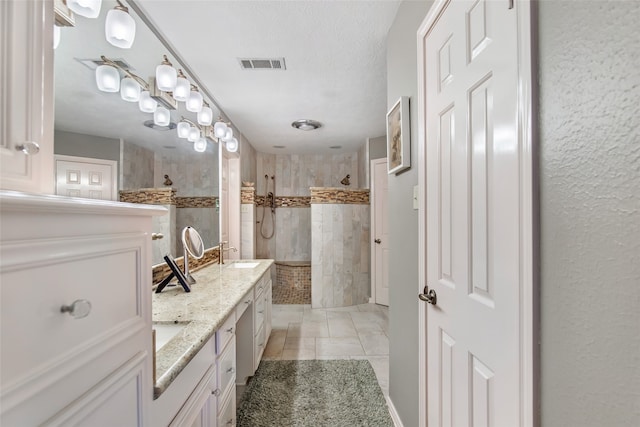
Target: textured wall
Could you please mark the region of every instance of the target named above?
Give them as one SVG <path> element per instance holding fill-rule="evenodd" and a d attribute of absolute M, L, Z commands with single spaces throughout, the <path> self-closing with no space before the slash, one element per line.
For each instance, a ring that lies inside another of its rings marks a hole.
<path fill-rule="evenodd" d="M 218 149 L 217 145 L 209 144 L 210 146 L 205 153 L 198 153 L 193 150 L 156 153 L 154 169 L 154 187 L 164 187 L 164 175 L 168 174 L 173 183 L 172 188 L 176 189 L 178 197 L 195 196 L 217 196 L 219 192 L 219 172 Z"/>
<path fill-rule="evenodd" d="M 417 62 L 416 33 L 432 2 L 404 1 L 400 6 L 387 40 L 387 107 L 389 108 L 402 96 L 410 96 L 411 148 L 412 168 L 399 175 L 389 175 L 388 186 L 390 245 L 389 311 L 390 343 L 389 368 L 390 381 L 389 386 L 390 397 L 405 427 L 418 426 L 418 305 L 417 294 L 419 289 L 418 276 L 418 211 L 412 208 L 413 187 L 418 183 L 417 147 Z"/>
<path fill-rule="evenodd" d="M 640 68 L 639 39 L 640 3 L 633 1 L 539 2 L 540 97 L 541 217 L 541 316 L 542 426 L 640 426 L 640 101 Z"/>
<path fill-rule="evenodd" d="M 370 291 L 369 261 L 370 219 L 369 205 L 342 204 L 312 204 L 311 211 L 312 231 L 311 235 L 312 243 L 311 265 L 312 273 L 312 307 L 343 307 L 368 302 Z"/>
<path fill-rule="evenodd" d="M 256 168 L 257 152 L 249 142 L 243 137 L 240 144 L 241 166 L 241 181 L 256 182 L 256 175 L 257 171 Z"/>
<path fill-rule="evenodd" d="M 126 141 L 122 141 L 121 148 L 121 184 L 120 189 L 125 190 L 134 190 L 144 188 L 150 188 L 154 187 L 154 161 L 155 155 L 153 151 L 147 149 Z"/>

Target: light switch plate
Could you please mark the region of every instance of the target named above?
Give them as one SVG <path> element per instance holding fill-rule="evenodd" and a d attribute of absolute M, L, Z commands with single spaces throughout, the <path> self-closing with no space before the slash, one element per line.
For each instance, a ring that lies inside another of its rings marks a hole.
<path fill-rule="evenodd" d="M 419 186 L 417 185 L 413 187 L 413 208 L 414 210 L 418 210 L 418 196 L 419 190 L 418 192 Z"/>
<path fill-rule="evenodd" d="M 241 204 L 241 213 L 250 213 L 250 205 L 248 204 Z"/>

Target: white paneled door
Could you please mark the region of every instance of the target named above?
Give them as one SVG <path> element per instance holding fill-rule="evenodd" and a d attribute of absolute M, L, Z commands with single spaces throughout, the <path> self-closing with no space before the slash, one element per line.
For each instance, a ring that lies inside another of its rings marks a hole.
<path fill-rule="evenodd" d="M 387 158 L 371 160 L 373 204 L 373 219 L 372 223 L 373 237 L 372 251 L 375 295 L 375 303 L 387 306 L 389 305 L 389 233 L 388 202 L 388 185 Z"/>
<path fill-rule="evenodd" d="M 518 8 L 526 2 L 484 0 L 470 1 L 439 1 L 420 29 L 421 71 L 421 128 L 425 143 L 423 183 L 427 195 L 423 218 L 426 234 L 421 257 L 426 267 L 426 288 L 421 295 L 426 319 L 426 338 L 427 418 L 429 426 L 527 426 L 525 379 L 527 372 L 527 347 L 522 344 L 528 335 L 523 329 L 524 306 L 531 303 L 524 291 L 531 283 L 531 203 L 532 195 L 530 175 L 531 152 L 523 145 L 520 100 Z"/>
<path fill-rule="evenodd" d="M 55 155 L 56 182 L 56 194 L 65 196 L 107 200 L 117 200 L 117 161 L 59 155 Z"/>

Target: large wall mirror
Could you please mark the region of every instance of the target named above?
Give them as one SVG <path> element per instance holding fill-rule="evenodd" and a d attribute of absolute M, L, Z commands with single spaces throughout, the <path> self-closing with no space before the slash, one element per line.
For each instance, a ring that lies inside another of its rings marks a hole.
<path fill-rule="evenodd" d="M 119 63 L 146 81 L 155 74 L 156 67 L 167 54 L 175 69 L 185 69 L 184 65 L 177 62 L 131 6 L 129 12 L 136 22 L 135 40 L 131 48 L 123 49 L 112 46 L 105 38 L 105 20 L 108 11 L 116 7 L 116 1 L 103 0 L 99 18 L 90 19 L 75 15 L 74 27 L 61 27 L 60 41 L 55 51 L 55 131 L 54 148 L 57 166 L 56 179 L 58 194 L 119 200 L 121 190 L 144 193 L 148 189 L 160 189 L 162 194 L 175 190 L 175 203 L 168 203 L 170 214 L 157 220 L 155 232 L 161 232 L 166 238 L 153 242 L 153 263 L 161 263 L 163 255 L 167 253 L 177 256 L 181 255 L 180 232 L 186 225 L 195 228 L 200 234 L 207 248 L 217 245 L 219 241 L 218 197 L 219 193 L 219 145 L 209 140 L 205 152 L 195 152 L 193 143 L 177 137 L 177 129 L 170 129 L 184 117 L 196 123 L 196 114 L 186 110 L 183 103 L 179 103 L 178 109 L 170 111 L 172 124 L 168 127 L 153 126 L 153 114 L 141 112 L 137 103 L 123 100 L 119 92 L 109 93 L 100 91 L 96 83 L 95 70 L 103 56 Z M 220 112 L 211 104 L 216 118 Z M 81 176 L 86 168 L 91 176 Z"/>

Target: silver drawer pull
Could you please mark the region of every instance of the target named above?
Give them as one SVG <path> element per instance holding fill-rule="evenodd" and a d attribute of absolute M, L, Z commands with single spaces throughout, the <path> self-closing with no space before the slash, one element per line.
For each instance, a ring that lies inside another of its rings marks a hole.
<path fill-rule="evenodd" d="M 232 327 L 227 329 L 226 328 L 226 332 L 232 334 L 234 333 L 234 328 Z"/>
<path fill-rule="evenodd" d="M 262 343 L 261 344 L 260 342 L 259 347 L 263 347 L 264 346 L 264 342 Z"/>
<path fill-rule="evenodd" d="M 257 312 L 260 314 L 263 314 L 264 312 L 264 310 L 262 310 Z"/>
<path fill-rule="evenodd" d="M 227 369 L 227 373 L 235 373 L 235 368 L 233 367 L 229 367 L 231 368 Z"/>
<path fill-rule="evenodd" d="M 231 419 L 225 424 L 232 426 L 233 426 L 233 419 Z"/>
<path fill-rule="evenodd" d="M 156 240 L 163 239 L 164 235 L 161 233 L 152 233 L 151 236 L 152 240 Z"/>
<path fill-rule="evenodd" d="M 250 300 L 246 300 L 245 303 L 245 304 L 249 305 L 247 304 L 251 304 L 252 301 L 249 299 Z"/>
<path fill-rule="evenodd" d="M 218 397 L 219 395 L 220 397 L 220 391 L 221 390 L 217 389 L 213 391 L 212 390 L 212 395 L 214 395 Z"/>
<path fill-rule="evenodd" d="M 15 145 L 15 149 L 16 151 L 20 151 L 26 155 L 33 155 L 37 154 L 41 150 L 40 149 L 39 145 L 35 142 L 29 141 L 23 142 L 25 143 Z"/>
<path fill-rule="evenodd" d="M 90 314 L 92 306 L 89 300 L 81 299 L 80 300 L 76 300 L 70 305 L 63 305 L 60 309 L 61 313 L 67 313 L 76 319 L 80 319 L 86 317 Z"/>

